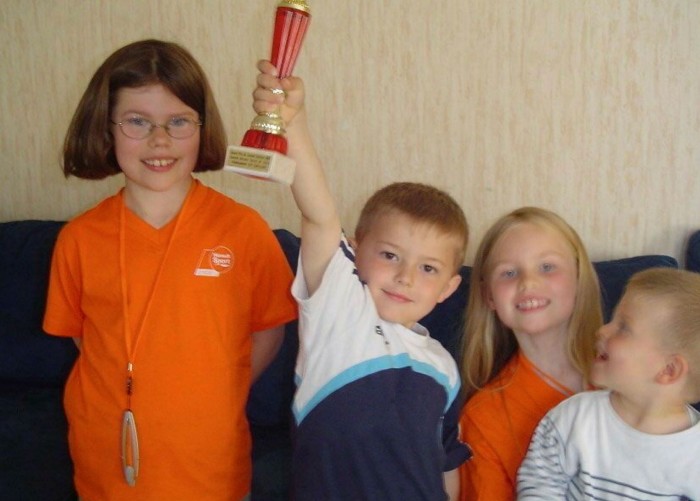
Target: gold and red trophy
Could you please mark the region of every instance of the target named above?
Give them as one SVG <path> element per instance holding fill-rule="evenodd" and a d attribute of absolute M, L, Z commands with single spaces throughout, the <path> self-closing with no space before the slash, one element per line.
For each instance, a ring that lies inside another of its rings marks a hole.
<path fill-rule="evenodd" d="M 287 141 L 284 135 L 285 125 L 280 115 L 276 112 L 264 112 L 257 115 L 252 122 L 250 128 L 244 136 L 241 146 L 228 146 L 224 169 L 251 177 L 291 184 L 294 176 L 295 161 L 286 156 Z M 291 75 L 310 20 L 310 10 L 306 0 L 282 0 L 277 7 L 271 55 L 270 60 L 278 70 L 280 80 Z"/>

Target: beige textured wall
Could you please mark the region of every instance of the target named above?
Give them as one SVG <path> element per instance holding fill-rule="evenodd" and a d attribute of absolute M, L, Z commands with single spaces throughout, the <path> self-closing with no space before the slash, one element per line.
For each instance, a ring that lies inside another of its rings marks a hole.
<path fill-rule="evenodd" d="M 347 228 L 352 229 L 363 200 L 377 187 L 395 180 L 427 181 L 448 189 L 464 206 L 475 235 L 468 261 L 487 226 L 503 212 L 528 203 L 557 210 L 580 232 L 595 259 L 663 252 L 680 258 L 689 231 L 700 226 L 700 2 L 696 0 L 633 1 L 515 0 L 443 0 L 436 2 L 393 0 L 309 0 L 314 16 L 295 72 L 306 79 L 312 126 Z M 100 0 L 3 0 L 0 4 L 0 220 L 71 217 L 121 186 L 121 178 L 95 182 L 62 178 L 58 160 L 64 131 L 87 81 L 100 62 L 119 45 L 141 38 L 154 37 L 180 41 L 194 53 L 209 75 L 232 142 L 238 143 L 253 116 L 250 101 L 257 59 L 268 56 L 275 0 Z M 287 188 L 226 173 L 203 175 L 210 185 L 259 209 L 272 225 L 298 231 L 298 218 Z"/>

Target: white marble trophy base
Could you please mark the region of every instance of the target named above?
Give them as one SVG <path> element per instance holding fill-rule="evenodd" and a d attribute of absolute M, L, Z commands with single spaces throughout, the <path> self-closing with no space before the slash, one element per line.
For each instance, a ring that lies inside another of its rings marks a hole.
<path fill-rule="evenodd" d="M 224 170 L 233 172 L 250 177 L 282 183 L 288 185 L 292 183 L 296 164 L 294 160 L 277 152 L 273 151 L 242 146 L 229 146 L 227 150 Z"/>

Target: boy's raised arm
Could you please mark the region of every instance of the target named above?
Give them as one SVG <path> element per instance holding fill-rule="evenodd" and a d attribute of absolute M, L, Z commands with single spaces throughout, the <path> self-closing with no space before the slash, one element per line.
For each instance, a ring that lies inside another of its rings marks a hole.
<path fill-rule="evenodd" d="M 258 86 L 254 93 L 254 108 L 256 112 L 274 111 L 279 106 L 279 112 L 286 125 L 286 135 L 288 142 L 288 155 L 296 161 L 295 177 L 291 187 L 293 196 L 302 216 L 301 233 L 301 257 L 305 280 L 310 296 L 318 288 L 326 268 L 338 246 L 341 234 L 340 220 L 319 159 L 310 136 L 304 104 L 304 88 L 302 80 L 292 76 L 279 81 L 275 67 L 269 61 L 262 61 L 257 65 L 261 73 L 258 77 Z M 274 89 L 283 89 L 286 95 L 273 92 Z"/>

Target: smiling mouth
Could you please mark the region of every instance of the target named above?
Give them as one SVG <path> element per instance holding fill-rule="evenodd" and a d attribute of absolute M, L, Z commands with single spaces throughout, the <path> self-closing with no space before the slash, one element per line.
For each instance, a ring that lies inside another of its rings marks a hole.
<path fill-rule="evenodd" d="M 516 308 L 521 311 L 528 311 L 537 309 L 542 308 L 548 305 L 549 301 L 545 299 L 528 299 L 523 301 L 516 304 Z"/>
<path fill-rule="evenodd" d="M 175 163 L 175 159 L 148 159 L 143 162 L 148 166 L 154 168 L 160 168 L 169 167 Z"/>

